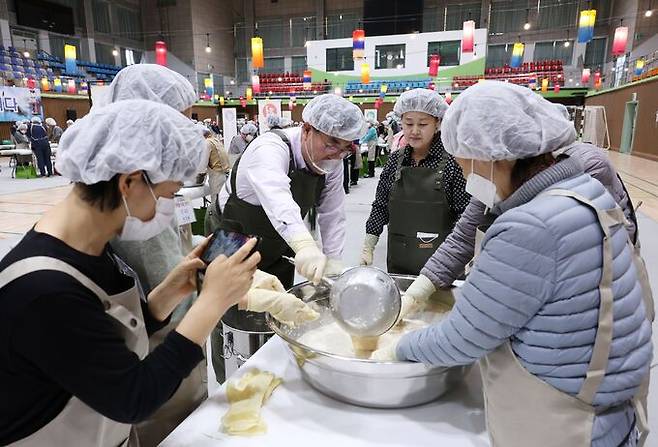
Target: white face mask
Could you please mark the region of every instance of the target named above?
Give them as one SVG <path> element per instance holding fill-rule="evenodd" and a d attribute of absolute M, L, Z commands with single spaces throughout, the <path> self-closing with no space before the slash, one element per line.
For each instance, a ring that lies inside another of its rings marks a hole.
<path fill-rule="evenodd" d="M 321 175 L 325 175 L 337 168 L 338 165 L 342 164 L 342 159 L 329 159 L 323 160 L 316 162 L 308 148 L 309 140 L 312 140 L 313 136 L 311 135 L 306 141 L 304 148 L 308 159 L 307 161 L 315 172 Z"/>
<path fill-rule="evenodd" d="M 491 180 L 485 178 L 473 172 L 473 161 L 472 159 L 471 168 L 471 172 L 467 177 L 465 189 L 467 193 L 474 197 L 485 205 L 489 209 L 493 208 L 498 203 L 502 200 L 497 193 L 497 188 L 493 180 L 493 160 L 491 163 Z"/>
<path fill-rule="evenodd" d="M 155 212 L 155 216 L 150 220 L 145 222 L 131 215 L 125 196 L 122 199 L 128 215 L 126 219 L 121 233 L 118 238 L 123 241 L 145 241 L 161 233 L 171 222 L 175 214 L 175 204 L 174 199 L 164 198 L 165 197 L 156 198 L 148 181 L 145 179 L 151 193 L 156 203 Z"/>
<path fill-rule="evenodd" d="M 250 134 L 245 136 L 245 141 L 250 142 L 252 141 L 254 137 Z"/>

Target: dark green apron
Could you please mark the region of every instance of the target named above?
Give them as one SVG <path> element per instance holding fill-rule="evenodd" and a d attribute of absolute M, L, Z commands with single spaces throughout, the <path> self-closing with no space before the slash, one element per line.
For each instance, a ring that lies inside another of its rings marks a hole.
<path fill-rule="evenodd" d="M 387 266 L 389 273 L 418 275 L 426 262 L 450 233 L 456 221 L 457 217 L 449 206 L 443 182 L 444 172 L 449 158 L 445 152 L 437 169 L 421 167 L 403 167 L 404 151 L 399 157 L 394 181 L 389 198 L 388 206 L 389 214 L 388 233 Z M 428 233 L 424 235 L 418 233 Z"/>
<path fill-rule="evenodd" d="M 233 168 L 230 179 L 231 185 L 231 193 L 222 213 L 219 226 L 225 230 L 238 232 L 261 237 L 258 249 L 262 258 L 258 266 L 260 270 L 277 276 L 287 290 L 294 285 L 294 266 L 280 257 L 284 255 L 294 257 L 294 253 L 285 241 L 274 228 L 262 206 L 248 203 L 237 196 L 236 180 L 240 159 L 238 159 Z M 270 130 L 285 142 L 289 149 L 290 155 L 290 161 L 288 175 L 291 180 L 290 189 L 294 200 L 301 209 L 301 219 L 305 218 L 311 208 L 317 204 L 325 184 L 325 177 L 300 169 L 296 167 L 290 142 L 284 132 L 277 130 Z"/>

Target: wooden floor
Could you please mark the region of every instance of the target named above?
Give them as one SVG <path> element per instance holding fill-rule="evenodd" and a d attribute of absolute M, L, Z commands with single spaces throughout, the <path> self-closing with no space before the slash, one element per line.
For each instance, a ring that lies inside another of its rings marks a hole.
<path fill-rule="evenodd" d="M 14 193 L 0 194 L 0 239 L 23 234 L 36 223 L 42 213 L 64 198 L 72 187 L 68 185 L 33 191 Z M 639 211 L 658 223 L 658 162 L 616 152 L 610 150 L 609 157 L 623 179 L 635 205 L 640 205 Z"/>

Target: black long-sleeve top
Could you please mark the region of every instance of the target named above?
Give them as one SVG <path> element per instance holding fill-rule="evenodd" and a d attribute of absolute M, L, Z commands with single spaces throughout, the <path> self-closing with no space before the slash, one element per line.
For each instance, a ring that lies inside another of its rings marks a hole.
<path fill-rule="evenodd" d="M 71 397 L 75 396 L 103 415 L 122 423 L 135 423 L 145 419 L 170 398 L 181 382 L 203 358 L 203 352 L 198 345 L 172 330 L 163 342 L 142 360 L 126 346 L 115 320 L 105 312 L 101 301 L 88 289 L 67 274 L 54 271 L 38 271 L 19 278 L 0 290 L 0 446 L 21 439 L 37 431 L 59 414 Z M 49 256 L 65 261 L 86 275 L 110 295 L 125 291 L 134 285 L 133 279 L 121 273 L 108 248 L 100 257 L 80 253 L 53 236 L 31 230 L 11 252 L 0 261 L 0 272 L 19 259 L 35 256 Z M 148 334 L 163 327 L 168 321 L 158 322 L 151 316 L 146 303 L 142 301 L 142 309 Z"/>

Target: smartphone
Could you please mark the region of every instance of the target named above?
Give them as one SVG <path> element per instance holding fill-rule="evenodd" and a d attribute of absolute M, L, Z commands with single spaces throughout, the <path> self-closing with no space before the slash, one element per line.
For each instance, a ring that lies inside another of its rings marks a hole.
<path fill-rule="evenodd" d="M 218 256 L 223 254 L 227 257 L 229 257 L 239 250 L 249 239 L 254 237 L 246 234 L 219 229 L 214 232 L 205 250 L 200 258 L 204 263 L 209 264 Z M 249 256 L 255 252 L 258 246 L 258 242 L 256 245 L 249 255 Z"/>

